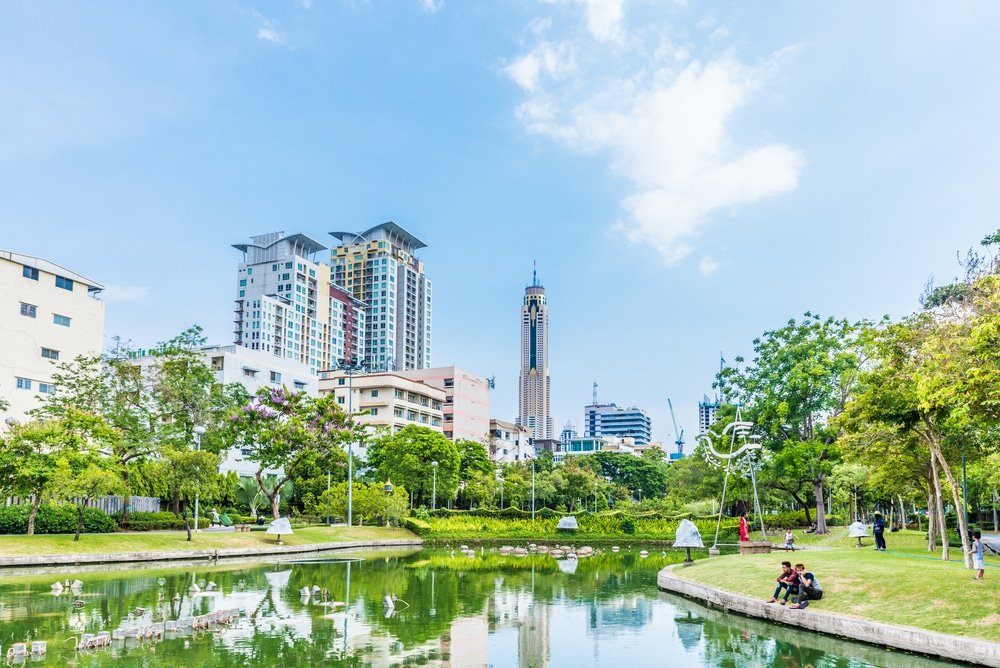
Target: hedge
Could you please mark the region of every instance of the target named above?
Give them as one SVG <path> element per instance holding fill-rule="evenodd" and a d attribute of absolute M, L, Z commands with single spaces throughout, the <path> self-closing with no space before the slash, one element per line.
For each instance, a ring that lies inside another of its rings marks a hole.
<path fill-rule="evenodd" d="M 78 512 L 76 506 L 69 504 L 62 505 L 41 505 L 35 519 L 35 534 L 70 534 L 76 531 Z M 31 507 L 23 504 L 0 508 L 0 534 L 26 534 Z M 83 533 L 110 533 L 118 530 L 115 521 L 101 510 L 94 508 L 86 508 L 84 512 Z"/>
<path fill-rule="evenodd" d="M 806 520 L 804 510 L 784 511 L 779 513 L 767 514 L 764 515 L 765 525 L 771 529 L 798 528 L 808 528 L 815 519 L 815 513 L 814 509 L 810 509 L 810 517 L 813 521 L 807 524 Z M 825 521 L 828 526 L 844 526 L 844 519 L 838 515 L 832 514 L 825 514 Z M 752 525 L 756 523 L 759 528 L 759 524 L 752 518 L 748 517 Z"/>
<path fill-rule="evenodd" d="M 117 514 L 113 517 L 122 528 L 132 531 L 145 531 L 181 529 L 186 529 L 185 520 L 168 511 L 150 512 L 137 512 L 130 513 L 129 521 L 126 525 L 122 514 Z M 210 520 L 200 514 L 198 523 L 201 528 L 207 528 L 210 524 Z"/>
<path fill-rule="evenodd" d="M 428 523 L 414 517 L 407 517 L 402 520 L 403 528 L 407 529 L 420 536 L 427 536 L 431 531 L 431 525 Z"/>

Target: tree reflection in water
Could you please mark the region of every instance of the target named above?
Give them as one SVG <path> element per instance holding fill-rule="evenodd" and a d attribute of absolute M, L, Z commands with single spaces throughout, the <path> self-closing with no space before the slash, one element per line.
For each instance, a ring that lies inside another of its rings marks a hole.
<path fill-rule="evenodd" d="M 0 573 L 0 645 L 47 639 L 50 655 L 39 665 L 116 666 L 216 666 L 409 665 L 456 666 L 641 665 L 654 656 L 660 664 L 727 666 L 875 666 L 928 668 L 942 664 L 713 611 L 656 590 L 656 572 L 665 565 L 684 559 L 681 553 L 641 559 L 636 547 L 619 553 L 603 552 L 577 562 L 575 572 L 563 572 L 551 556 L 535 554 L 519 558 L 488 550 L 471 558 L 444 550 L 366 552 L 358 560 L 310 558 L 296 561 L 201 564 L 192 567 L 111 571 L 81 569 L 75 576 L 85 582 L 80 596 L 50 594 L 50 583 L 67 575 Z M 63 641 L 70 636 L 181 619 L 235 606 L 247 615 L 231 627 L 167 638 L 154 644 L 116 643 L 113 649 L 76 654 Z M 219 595 L 191 594 L 191 582 L 217 582 Z M 382 605 L 384 595 L 395 594 L 400 601 L 390 615 Z M 82 610 L 72 608 L 74 598 L 86 601 Z"/>

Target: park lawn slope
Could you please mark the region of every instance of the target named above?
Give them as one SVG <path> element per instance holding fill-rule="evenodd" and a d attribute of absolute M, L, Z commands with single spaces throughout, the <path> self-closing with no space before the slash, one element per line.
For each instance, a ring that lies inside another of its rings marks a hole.
<path fill-rule="evenodd" d="M 264 547 L 275 547 L 276 537 L 263 531 L 245 532 L 205 532 L 193 534 L 193 541 L 188 542 L 184 531 L 162 532 L 85 534 L 75 543 L 72 535 L 0 536 L 0 566 L 3 556 L 129 553 L 136 552 L 165 552 Z M 378 527 L 315 526 L 296 529 L 293 534 L 281 536 L 285 545 L 296 546 L 325 543 L 361 541 L 418 539 L 418 537 L 406 529 Z"/>
<path fill-rule="evenodd" d="M 781 561 L 801 562 L 816 575 L 824 590 L 824 598 L 811 604 L 811 609 L 834 612 L 879 622 L 915 627 L 943 633 L 998 641 L 1000 633 L 1000 559 L 988 556 L 986 579 L 980 582 L 972 581 L 973 571 L 966 569 L 960 561 L 941 561 L 939 556 L 901 546 L 899 551 L 878 552 L 873 549 L 819 547 L 786 554 L 780 551 L 767 554 L 725 556 L 697 561 L 693 566 L 673 569 L 674 576 L 726 591 L 764 599 L 771 598 Z"/>

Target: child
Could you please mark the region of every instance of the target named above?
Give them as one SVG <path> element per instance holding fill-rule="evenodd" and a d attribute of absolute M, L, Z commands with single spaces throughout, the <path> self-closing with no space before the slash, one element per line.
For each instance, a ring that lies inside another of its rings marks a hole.
<path fill-rule="evenodd" d="M 978 574 L 972 579 L 977 580 L 984 580 L 984 558 L 982 536 L 980 530 L 975 530 L 972 535 L 974 540 L 972 548 L 973 556 L 973 569 L 978 570 Z"/>
<path fill-rule="evenodd" d="M 782 570 L 777 579 L 777 585 L 772 598 L 767 603 L 775 603 L 783 588 L 786 590 L 784 597 L 780 604 L 785 605 L 789 597 L 797 588 L 798 581 L 796 572 L 792 568 L 790 561 L 783 561 L 781 564 Z"/>
<path fill-rule="evenodd" d="M 795 549 L 794 544 L 794 535 L 791 529 L 787 528 L 785 535 L 785 546 L 786 550 L 790 549 L 793 550 Z"/>

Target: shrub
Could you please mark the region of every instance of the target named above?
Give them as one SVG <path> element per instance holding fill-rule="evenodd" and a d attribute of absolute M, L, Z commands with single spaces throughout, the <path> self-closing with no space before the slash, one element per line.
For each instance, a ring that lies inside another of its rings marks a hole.
<path fill-rule="evenodd" d="M 415 517 L 407 517 L 402 520 L 403 527 L 420 536 L 427 536 L 431 531 L 431 525 L 424 521 Z"/>
<path fill-rule="evenodd" d="M 131 512 L 127 528 L 121 513 L 114 516 L 119 526 L 125 529 L 132 531 L 177 530 L 185 530 L 185 520 L 169 511 L 161 511 L 157 512 Z M 201 528 L 207 528 L 210 524 L 210 519 L 200 514 L 198 523 Z M 191 519 L 193 529 L 193 516 Z"/>
<path fill-rule="evenodd" d="M 35 521 L 35 534 L 66 534 L 75 533 L 77 521 L 77 508 L 69 503 L 61 505 L 40 505 Z M 26 534 L 29 514 L 31 509 L 29 505 L 16 505 L 0 509 L 0 534 Z M 83 533 L 113 533 L 117 528 L 115 521 L 101 510 L 94 508 L 87 508 L 84 512 Z"/>
<path fill-rule="evenodd" d="M 619 525 L 621 531 L 626 534 L 634 534 L 636 530 L 635 520 L 630 517 L 623 517 L 620 522 Z"/>

